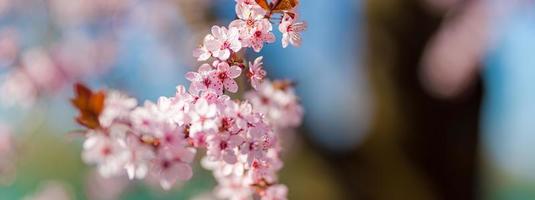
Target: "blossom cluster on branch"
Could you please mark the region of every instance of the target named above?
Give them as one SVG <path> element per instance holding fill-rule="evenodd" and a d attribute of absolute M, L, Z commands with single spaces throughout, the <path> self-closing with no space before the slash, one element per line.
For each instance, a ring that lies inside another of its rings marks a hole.
<path fill-rule="evenodd" d="M 71 100 L 81 113 L 76 120 L 87 128 L 82 157 L 86 163 L 97 165 L 100 174 L 106 177 L 120 175 L 126 172 L 130 179 L 156 178 L 164 189 L 170 189 L 176 182 L 190 180 L 194 174 L 191 165 L 195 159 L 197 151 L 207 152 L 201 162 L 203 167 L 212 171 L 218 183 L 214 193 L 220 199 L 286 199 L 288 187 L 278 182 L 277 172 L 283 167 L 279 137 L 279 131 L 300 126 L 303 110 L 293 90 L 293 84 L 289 81 L 264 81 L 267 74 L 263 67 L 262 56 L 248 63 L 241 57 L 239 51 L 248 47 L 259 53 L 265 43 L 271 43 L 276 40 L 272 30 L 272 23 L 279 22 L 279 30 L 283 33 L 282 43 L 285 48 L 289 44 L 297 46 L 301 43 L 300 33 L 307 26 L 302 22 L 297 22 L 296 0 L 282 0 L 271 2 L 264 0 L 236 0 L 236 11 L 238 18 L 227 27 L 214 26 L 209 34 L 204 38 L 203 44 L 193 52 L 199 61 L 211 61 L 200 66 L 197 71 L 186 73 L 186 79 L 190 81 L 189 88 L 179 85 L 174 96 L 168 97 L 160 97 L 156 103 L 148 101 L 139 106 L 136 100 L 117 91 L 92 91 L 83 85 L 76 85 L 76 97 Z M 236 93 L 239 89 L 237 79 L 244 74 L 255 90 L 246 93 L 246 100 L 242 101 L 230 98 L 227 93 Z M 274 16 L 281 16 L 277 21 Z"/>

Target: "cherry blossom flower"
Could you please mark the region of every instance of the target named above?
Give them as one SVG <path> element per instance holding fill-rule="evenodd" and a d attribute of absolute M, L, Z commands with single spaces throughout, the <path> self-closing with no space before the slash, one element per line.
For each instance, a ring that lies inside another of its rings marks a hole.
<path fill-rule="evenodd" d="M 85 162 L 89 164 L 96 164 L 101 175 L 108 177 L 117 175 L 121 173 L 124 167 L 124 163 L 128 160 L 129 156 L 128 150 L 124 142 L 123 138 L 126 133 L 126 127 L 118 125 L 111 127 L 110 136 L 106 135 L 102 132 L 98 131 L 93 131 L 88 134 L 89 135 L 87 139 L 84 143 L 84 148 L 82 153 L 82 157 Z"/>
<path fill-rule="evenodd" d="M 279 31 L 283 34 L 282 39 L 282 44 L 283 48 L 286 48 L 290 43 L 294 46 L 300 46 L 302 41 L 301 32 L 302 32 L 307 28 L 307 24 L 304 22 L 295 22 L 298 15 L 292 16 L 288 14 L 284 14 L 283 18 L 279 26 Z"/>
<path fill-rule="evenodd" d="M 215 73 L 215 77 L 217 77 L 218 81 L 223 85 L 225 90 L 230 92 L 235 93 L 238 91 L 238 86 L 235 80 L 234 79 L 241 75 L 241 68 L 237 66 L 231 66 L 226 62 L 220 62 L 216 65 L 217 69 Z M 223 90 L 216 89 L 217 93 L 218 92 Z"/>
<path fill-rule="evenodd" d="M 193 160 L 195 154 L 195 150 L 191 148 L 175 147 L 167 147 L 159 151 L 153 166 L 153 172 L 159 177 L 161 186 L 168 191 L 178 180 L 183 181 L 189 180 L 193 174 L 191 166 L 189 165 Z"/>
<path fill-rule="evenodd" d="M 137 100 L 129 97 L 117 91 L 107 92 L 107 97 L 105 100 L 105 108 L 99 118 L 100 125 L 107 127 L 111 125 L 114 120 L 118 120 L 123 121 L 130 117 L 130 113 L 137 105 Z"/>
<path fill-rule="evenodd" d="M 275 42 L 275 37 L 273 33 L 271 32 L 272 28 L 272 24 L 266 21 L 263 21 L 262 23 L 257 26 L 253 33 L 251 37 L 248 38 L 247 42 L 248 46 L 251 46 L 255 52 L 260 52 L 263 47 L 264 43 L 271 43 Z"/>
<path fill-rule="evenodd" d="M 208 139 L 207 154 L 208 158 L 215 160 L 223 160 L 229 164 L 233 164 L 237 162 L 237 148 L 244 140 L 240 135 L 236 134 L 226 133 L 216 134 L 210 135 Z"/>
<path fill-rule="evenodd" d="M 252 87 L 256 90 L 262 82 L 266 76 L 267 73 L 266 72 L 263 68 L 263 63 L 262 61 L 263 57 L 261 56 L 254 60 L 254 63 L 249 62 L 249 69 L 247 75 L 247 76 L 249 79 Z"/>
<path fill-rule="evenodd" d="M 124 165 L 126 171 L 129 179 L 135 179 L 133 178 L 141 179 L 145 178 L 149 171 L 150 165 L 151 160 L 155 157 L 153 149 L 151 147 L 140 142 L 139 138 L 132 135 L 128 135 L 126 140 L 129 151 L 130 156 L 128 160 Z"/>
<path fill-rule="evenodd" d="M 217 82 L 215 75 L 214 70 L 212 66 L 208 64 L 204 64 L 199 67 L 198 72 L 190 72 L 186 73 L 186 79 L 190 81 L 191 81 L 190 87 L 189 88 L 189 92 L 193 94 L 198 94 L 203 91 L 206 91 L 210 89 L 219 90 L 220 86 L 222 90 L 222 88 Z"/>
<path fill-rule="evenodd" d="M 211 52 L 213 56 L 221 60 L 227 60 L 230 56 L 232 52 L 237 52 L 243 47 L 239 39 L 239 30 L 234 27 L 227 29 L 226 27 L 212 26 L 212 34 L 213 38 L 208 39 L 204 44 L 207 50 Z"/>
<path fill-rule="evenodd" d="M 301 124 L 301 120 L 303 116 L 303 109 L 299 102 L 299 100 L 290 84 L 284 81 L 277 81 L 273 82 L 269 81 L 265 81 L 258 87 L 257 91 L 249 92 L 245 95 L 246 99 L 260 112 L 265 114 L 266 117 L 275 128 L 291 128 L 299 126 Z"/>
<path fill-rule="evenodd" d="M 159 112 L 157 105 L 152 102 L 148 101 L 141 107 L 138 107 L 133 110 L 130 115 L 130 119 L 132 126 L 136 131 L 135 134 L 142 135 L 152 135 L 153 130 L 155 130 L 161 127 L 161 122 L 167 120 L 163 118 L 163 114 Z"/>
<path fill-rule="evenodd" d="M 205 61 L 212 57 L 212 52 L 206 48 L 205 44 L 208 40 L 209 41 L 215 40 L 214 36 L 210 35 L 206 35 L 203 41 L 203 44 L 198 48 L 194 50 L 193 55 L 194 57 L 198 58 L 198 61 Z"/>
<path fill-rule="evenodd" d="M 205 99 L 201 98 L 195 103 L 190 115 L 192 121 L 190 129 L 190 134 L 194 135 L 196 133 L 210 131 L 216 131 L 217 127 L 215 118 L 217 113 L 217 107 L 213 104 L 209 104 Z"/>

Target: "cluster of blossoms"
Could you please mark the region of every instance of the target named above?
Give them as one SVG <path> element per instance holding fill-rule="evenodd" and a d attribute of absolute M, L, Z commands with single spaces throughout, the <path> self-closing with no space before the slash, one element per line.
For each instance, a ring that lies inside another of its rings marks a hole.
<path fill-rule="evenodd" d="M 250 47 L 256 52 L 260 52 L 265 43 L 273 43 L 276 39 L 272 32 L 273 26 L 270 20 L 273 20 L 273 14 L 277 12 L 281 12 L 281 17 L 279 25 L 279 30 L 282 34 L 282 44 L 285 49 L 290 44 L 296 46 L 300 46 L 301 42 L 301 32 L 306 29 L 306 23 L 297 21 L 298 15 L 294 10 L 297 4 L 297 0 L 280 0 L 274 4 L 268 5 L 266 0 L 237 0 L 236 11 L 238 19 L 231 22 L 228 28 L 226 27 L 213 26 L 210 34 L 206 35 L 201 46 L 194 51 L 194 55 L 200 61 L 205 61 L 212 57 L 222 60 L 226 60 L 230 58 L 232 54 L 237 52 L 243 48 Z"/>
<path fill-rule="evenodd" d="M 97 165 L 99 173 L 103 176 L 108 177 L 126 173 L 130 179 L 155 178 L 164 189 L 170 189 L 175 183 L 190 180 L 194 174 L 191 165 L 198 151 L 206 151 L 205 155 L 202 159 L 202 166 L 213 171 L 214 176 L 219 184 L 215 190 L 215 196 L 224 199 L 260 199 L 271 200 L 286 199 L 288 189 L 285 185 L 278 183 L 277 173 L 283 165 L 280 155 L 279 131 L 300 126 L 303 111 L 289 81 L 264 81 L 267 74 L 263 68 L 262 57 L 257 58 L 254 62 L 246 63 L 237 53 L 241 48 L 249 47 L 258 52 L 262 49 L 264 43 L 270 43 L 276 40 L 272 32 L 271 18 L 276 14 L 281 14 L 280 29 L 283 33 L 283 45 L 299 45 L 301 41 L 299 32 L 304 30 L 304 23 L 295 22 L 297 15 L 294 11 L 297 1 L 287 0 L 274 3 L 258 0 L 237 0 L 236 11 L 239 19 L 231 23 L 229 28 L 214 26 L 211 33 L 204 38 L 203 45 L 194 52 L 200 61 L 213 60 L 200 66 L 197 71 L 187 73 L 185 78 L 191 82 L 189 88 L 179 85 L 175 95 L 170 97 L 160 97 L 156 103 L 148 101 L 139 107 L 136 100 L 116 91 L 104 91 L 94 92 L 80 84 L 76 86 L 77 96 L 71 101 L 81 111 L 77 121 L 88 128 L 85 132 L 86 138 L 82 157 L 85 162 Z M 228 93 L 235 93 L 239 90 L 237 80 L 243 73 L 255 90 L 247 93 L 248 102 L 231 99 Z"/>

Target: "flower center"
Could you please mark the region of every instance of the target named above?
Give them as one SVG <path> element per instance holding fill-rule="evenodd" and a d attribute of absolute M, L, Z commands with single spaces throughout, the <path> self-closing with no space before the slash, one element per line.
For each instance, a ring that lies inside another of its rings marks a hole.
<path fill-rule="evenodd" d="M 228 78 L 228 77 L 227 73 L 223 72 L 221 73 L 219 73 L 218 76 L 219 79 L 224 80 Z"/>
<path fill-rule="evenodd" d="M 251 19 L 248 19 L 246 22 L 247 26 L 251 27 L 255 25 L 254 24 L 255 21 Z"/>
<path fill-rule="evenodd" d="M 262 36 L 262 32 L 260 31 L 256 31 L 254 34 L 254 35 L 256 38 L 260 38 Z"/>
<path fill-rule="evenodd" d="M 206 77 L 203 81 L 203 84 L 207 87 L 209 87 L 211 83 L 211 80 L 207 78 Z"/>
<path fill-rule="evenodd" d="M 221 132 L 228 131 L 230 129 L 231 125 L 231 119 L 225 117 L 225 119 L 224 117 L 221 121 L 221 126 L 220 130 Z"/>
<path fill-rule="evenodd" d="M 225 141 L 221 141 L 220 144 L 220 149 L 223 150 L 227 148 L 228 147 L 228 143 Z"/>
<path fill-rule="evenodd" d="M 112 153 L 112 149 L 108 146 L 105 147 L 101 149 L 101 153 L 103 156 L 107 156 L 111 154 Z"/>
<path fill-rule="evenodd" d="M 229 41 L 225 41 L 222 46 L 221 49 L 222 50 L 230 48 L 231 45 Z"/>
<path fill-rule="evenodd" d="M 162 167 L 163 169 L 167 169 L 170 168 L 171 164 L 171 162 L 167 160 L 165 160 L 164 162 L 163 160 Z"/>

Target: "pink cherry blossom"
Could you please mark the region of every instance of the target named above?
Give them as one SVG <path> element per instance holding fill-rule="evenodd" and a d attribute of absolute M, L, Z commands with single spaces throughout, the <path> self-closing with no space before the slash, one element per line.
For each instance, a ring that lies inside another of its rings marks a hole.
<path fill-rule="evenodd" d="M 231 66 L 226 62 L 220 62 L 216 65 L 217 69 L 215 73 L 215 77 L 217 77 L 218 81 L 222 83 L 224 87 L 225 90 L 230 92 L 235 93 L 238 91 L 238 86 L 235 80 L 234 79 L 240 76 L 241 72 L 241 68 L 237 66 Z M 222 91 L 220 90 L 216 90 L 217 92 Z"/>
<path fill-rule="evenodd" d="M 163 114 L 159 112 L 157 104 L 147 101 L 142 107 L 138 107 L 133 110 L 130 115 L 130 121 L 132 125 L 132 128 L 136 130 L 134 133 L 138 135 L 148 135 L 153 136 L 153 131 L 160 128 L 162 123 L 167 119 L 163 119 Z"/>
<path fill-rule="evenodd" d="M 113 126 L 110 131 L 112 135 L 106 135 L 102 132 L 98 131 L 93 131 L 88 134 L 88 139 L 84 143 L 84 148 L 82 153 L 82 157 L 85 162 L 89 164 L 96 164 L 101 175 L 108 177 L 119 175 L 123 172 L 124 164 L 129 159 L 129 154 L 125 143 L 122 137 L 126 132 L 125 127 L 117 126 Z"/>
<path fill-rule="evenodd" d="M 264 43 L 271 43 L 275 42 L 275 37 L 273 33 L 271 32 L 272 28 L 271 24 L 264 21 L 261 25 L 257 26 L 256 29 L 252 35 L 247 41 L 248 45 L 252 47 L 255 52 L 260 52 L 263 47 Z"/>
<path fill-rule="evenodd" d="M 217 127 L 215 118 L 217 113 L 217 107 L 213 104 L 209 104 L 205 99 L 201 98 L 194 104 L 193 109 L 190 113 L 190 117 L 192 121 L 190 128 L 190 134 L 194 134 L 200 132 L 212 131 L 216 131 Z"/>
<path fill-rule="evenodd" d="M 242 143 L 244 139 L 236 133 L 222 133 L 220 134 L 216 134 L 210 135 L 208 139 L 207 154 L 208 158 L 215 160 L 223 160 L 229 164 L 233 164 L 237 162 L 237 156 L 238 152 L 237 147 Z"/>
<path fill-rule="evenodd" d="M 263 63 L 262 61 L 263 57 L 261 56 L 254 60 L 254 63 L 249 62 L 249 69 L 247 75 L 251 83 L 251 86 L 256 90 L 262 82 L 264 79 L 267 73 L 266 72 L 263 68 Z"/>
<path fill-rule="evenodd" d="M 133 135 L 129 135 L 126 140 L 130 155 L 129 160 L 125 163 L 124 167 L 127 173 L 129 179 L 135 179 L 133 178 L 141 179 L 145 178 L 149 171 L 150 165 L 151 160 L 155 157 L 153 149 L 151 147 L 140 142 L 139 138 Z"/>
<path fill-rule="evenodd" d="M 237 52 L 243 47 L 239 39 L 239 30 L 234 27 L 227 29 L 226 27 L 212 26 L 212 34 L 213 38 L 208 39 L 204 44 L 207 50 L 211 52 L 213 57 L 215 57 L 221 60 L 227 60 L 233 52 Z"/>
<path fill-rule="evenodd" d="M 178 181 L 185 181 L 191 179 L 193 174 L 191 166 L 188 164 L 192 162 L 195 155 L 195 150 L 191 148 L 175 147 L 167 147 L 160 150 L 153 164 L 153 171 L 157 176 L 160 180 L 160 184 L 164 189 L 168 190 Z"/>
<path fill-rule="evenodd" d="M 190 81 L 191 81 L 190 87 L 189 88 L 189 92 L 193 94 L 198 94 L 201 92 L 206 91 L 210 89 L 219 90 L 221 86 L 216 84 L 218 84 L 215 76 L 215 72 L 212 66 L 208 64 L 204 64 L 199 67 L 198 72 L 188 72 L 186 75 L 186 79 Z"/>
<path fill-rule="evenodd" d="M 294 17 L 288 14 L 284 14 L 282 21 L 279 26 L 279 30 L 283 35 L 282 42 L 283 48 L 286 48 L 290 43 L 294 46 L 300 46 L 302 41 L 301 32 L 302 32 L 307 28 L 307 24 L 304 22 L 295 22 L 297 17 L 297 15 Z"/>
<path fill-rule="evenodd" d="M 300 125 L 303 115 L 303 109 L 299 102 L 299 100 L 292 87 L 282 88 L 278 88 L 274 86 L 284 84 L 283 81 L 277 81 L 273 82 L 269 81 L 265 81 L 258 87 L 257 91 L 248 92 L 245 96 L 246 98 L 259 112 L 263 113 L 272 126 L 278 129 L 283 129 L 296 127 Z"/>
<path fill-rule="evenodd" d="M 215 38 L 211 35 L 206 35 L 204 39 L 203 40 L 203 44 L 198 48 L 194 50 L 193 55 L 194 57 L 198 58 L 198 61 L 205 61 L 212 57 L 212 52 L 206 48 L 205 43 L 208 41 L 215 40 Z"/>
<path fill-rule="evenodd" d="M 127 120 L 130 116 L 130 112 L 137 106 L 137 100 L 129 97 L 117 91 L 108 92 L 105 101 L 105 108 L 102 113 L 99 117 L 99 121 L 101 125 L 107 127 L 111 125 L 115 120 L 123 121 Z"/>

